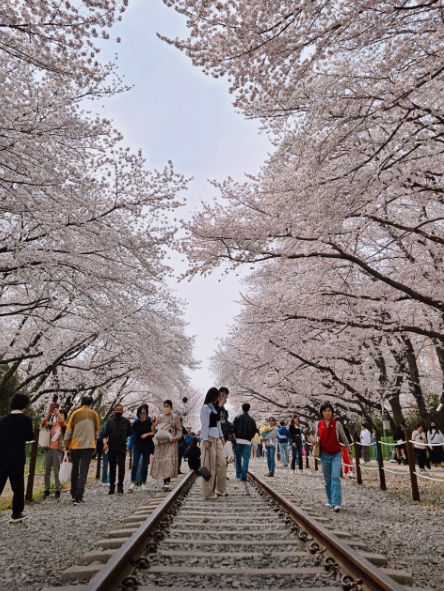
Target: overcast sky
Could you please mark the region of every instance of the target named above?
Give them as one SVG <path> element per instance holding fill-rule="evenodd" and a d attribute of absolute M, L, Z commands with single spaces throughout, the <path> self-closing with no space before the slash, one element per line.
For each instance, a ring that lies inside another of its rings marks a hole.
<path fill-rule="evenodd" d="M 157 38 L 156 32 L 173 37 L 186 35 L 185 20 L 173 10 L 165 7 L 161 0 L 131 0 L 121 23 L 113 29 L 113 37 L 121 36 L 121 45 L 112 44 L 112 49 L 118 51 L 120 73 L 125 75 L 126 84 L 135 86 L 131 91 L 106 101 L 103 114 L 115 121 L 116 126 L 124 135 L 126 144 L 135 149 L 141 147 L 150 167 L 163 167 L 168 160 L 172 160 L 178 172 L 195 177 L 186 196 L 188 205 L 182 215 L 187 218 L 200 202 L 218 196 L 206 179 L 222 180 L 228 176 L 243 181 L 245 172 L 256 174 L 271 148 L 266 136 L 258 133 L 259 123 L 245 120 L 233 109 L 225 81 L 210 78 L 194 67 L 185 55 Z M 223 276 L 220 271 L 208 278 L 197 278 L 190 282 L 174 283 L 177 295 L 187 301 L 186 320 L 189 324 L 188 333 L 196 336 L 195 357 L 201 360 L 201 369 L 191 373 L 192 384 L 204 392 L 214 384 L 207 359 L 217 346 L 217 339 L 226 335 L 228 327 L 239 310 L 238 300 L 241 287 L 237 275 Z M 178 275 L 187 268 L 178 261 L 175 266 Z"/>

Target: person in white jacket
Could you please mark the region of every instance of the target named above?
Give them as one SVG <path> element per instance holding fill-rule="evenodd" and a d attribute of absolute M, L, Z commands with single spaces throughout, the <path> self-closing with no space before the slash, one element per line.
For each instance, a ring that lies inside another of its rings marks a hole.
<path fill-rule="evenodd" d="M 444 437 L 441 431 L 437 428 L 436 423 L 432 421 L 430 429 L 427 433 L 427 442 L 429 446 L 429 450 L 430 460 L 435 466 L 435 470 L 438 470 L 438 463 L 440 463 L 443 470 L 444 470 Z"/>
<path fill-rule="evenodd" d="M 370 446 L 372 442 L 371 439 L 371 434 L 368 429 L 366 424 L 361 425 L 360 441 L 362 448 L 362 454 L 364 459 L 364 463 L 367 464 L 370 462 Z"/>

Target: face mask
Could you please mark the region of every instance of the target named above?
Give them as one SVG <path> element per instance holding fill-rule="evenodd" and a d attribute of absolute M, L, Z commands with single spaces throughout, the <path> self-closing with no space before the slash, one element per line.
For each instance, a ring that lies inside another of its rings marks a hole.
<path fill-rule="evenodd" d="M 170 415 L 172 411 L 173 410 L 169 407 L 164 407 L 164 414 L 166 415 Z"/>
<path fill-rule="evenodd" d="M 116 412 L 115 411 L 114 416 L 118 419 L 122 418 L 123 414 L 123 412 Z"/>

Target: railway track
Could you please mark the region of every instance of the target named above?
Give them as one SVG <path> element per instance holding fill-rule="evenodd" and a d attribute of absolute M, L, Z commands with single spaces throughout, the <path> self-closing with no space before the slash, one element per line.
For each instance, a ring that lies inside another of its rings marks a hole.
<path fill-rule="evenodd" d="M 158 495 L 129 518 L 122 529 L 110 533 L 109 539 L 96 542 L 96 549 L 84 556 L 79 566 L 66 570 L 62 579 L 70 586 L 60 587 L 46 587 L 43 591 L 160 591 L 167 588 L 182 591 L 189 588 L 206 589 L 284 589 L 312 591 L 404 591 L 409 588 L 402 585 L 400 581 L 412 584 L 407 573 L 385 569 L 385 556 L 365 553 L 365 543 L 333 528 L 339 520 L 315 516 L 311 508 L 298 507 L 292 500 L 251 472 L 247 483 L 229 480 L 228 496 L 214 501 L 202 501 L 200 482 L 190 472 L 170 494 Z"/>

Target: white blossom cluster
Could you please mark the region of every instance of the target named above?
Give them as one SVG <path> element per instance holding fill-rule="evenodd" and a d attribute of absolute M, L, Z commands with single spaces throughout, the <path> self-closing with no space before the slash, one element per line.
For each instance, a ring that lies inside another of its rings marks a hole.
<path fill-rule="evenodd" d="M 402 395 L 409 395 L 426 422 L 430 416 L 425 397 L 433 390 L 443 399 L 444 339 L 443 328 L 444 180 L 444 25 L 441 1 L 385 0 L 346 1 L 240 0 L 169 0 L 165 3 L 185 16 L 190 33 L 187 39 L 170 40 L 208 74 L 228 77 L 236 108 L 247 117 L 260 119 L 276 148 L 257 177 L 240 184 L 229 179 L 218 186 L 224 203 L 207 204 L 187 227 L 189 234 L 183 245 L 191 263 L 189 274 L 208 272 L 225 262 L 228 270 L 244 263 L 256 268 L 248 283 L 243 311 L 215 359 L 216 368 L 232 377 L 241 392 L 249 393 L 271 408 L 304 409 L 313 415 L 326 394 L 345 410 L 365 414 L 378 411 L 385 402 L 397 422 L 403 419 Z"/>
<path fill-rule="evenodd" d="M 118 400 L 134 390 L 146 393 L 165 392 L 187 386 L 186 368 L 193 367 L 192 340 L 185 336 L 181 303 L 172 296 L 164 281 L 171 270 L 163 262 L 176 230 L 170 223 L 171 213 L 180 203 L 177 194 L 187 187 L 184 177 L 175 173 L 170 162 L 163 170 L 148 172 L 141 152 L 133 153 L 121 145 L 121 136 L 111 122 L 85 112 L 85 101 L 124 91 L 113 64 L 98 61 L 98 38 L 109 39 L 112 25 L 124 11 L 128 0 L 78 0 L 73 2 L 48 0 L 4 0 L 0 6 L 0 330 L 0 397 L 25 388 L 35 402 L 57 392 L 63 397 L 101 391 Z"/>

